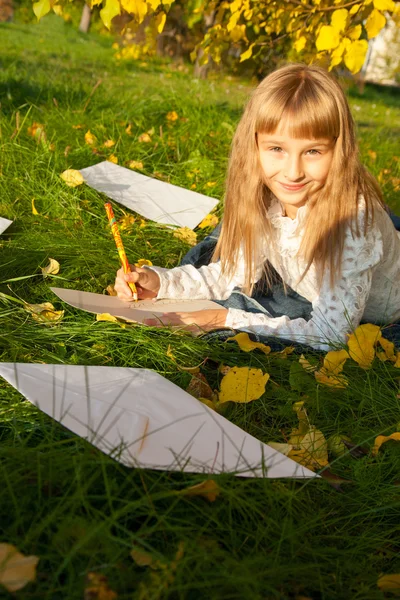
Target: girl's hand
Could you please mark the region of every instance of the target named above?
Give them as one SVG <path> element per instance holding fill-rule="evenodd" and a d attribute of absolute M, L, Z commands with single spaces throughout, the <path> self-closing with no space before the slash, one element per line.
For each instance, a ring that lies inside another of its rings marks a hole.
<path fill-rule="evenodd" d="M 227 309 L 210 309 L 201 311 L 188 312 L 166 313 L 159 318 L 146 319 L 144 323 L 153 327 L 176 326 L 191 332 L 200 333 L 203 331 L 208 331 L 224 327 L 228 311 Z"/>
<path fill-rule="evenodd" d="M 156 297 L 160 287 L 160 280 L 157 273 L 149 269 L 144 269 L 130 265 L 132 273 L 125 273 L 121 267 L 117 272 L 114 288 L 119 299 L 129 302 L 133 300 L 132 291 L 127 283 L 132 282 L 137 286 L 138 298 L 140 300 L 148 299 Z"/>

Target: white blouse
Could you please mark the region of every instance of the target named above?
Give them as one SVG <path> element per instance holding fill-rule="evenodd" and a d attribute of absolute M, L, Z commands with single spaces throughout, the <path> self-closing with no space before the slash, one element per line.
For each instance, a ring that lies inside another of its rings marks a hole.
<path fill-rule="evenodd" d="M 331 346 L 346 342 L 347 334 L 360 324 L 360 320 L 380 324 L 387 324 L 400 319 L 400 232 L 396 231 L 387 213 L 380 207 L 375 208 L 374 223 L 363 236 L 364 204 L 361 200 L 359 213 L 360 237 L 353 236 L 349 227 L 345 240 L 342 263 L 342 273 L 334 288 L 330 287 L 329 271 L 325 275 L 319 292 L 314 264 L 300 283 L 299 280 L 305 268 L 305 264 L 297 255 L 304 231 L 304 221 L 308 209 L 306 205 L 299 209 L 295 219 L 284 216 L 281 203 L 275 199 L 269 209 L 268 213 L 276 233 L 276 255 L 269 252 L 267 247 L 261 261 L 256 267 L 256 280 L 260 279 L 266 258 L 290 287 L 312 303 L 311 319 L 307 321 L 302 318 L 291 319 L 286 316 L 275 317 L 262 313 L 251 313 L 229 307 L 225 326 L 263 335 L 271 335 L 306 344 L 321 350 L 328 350 Z M 159 267 L 151 267 L 160 277 L 160 288 L 157 298 L 201 299 L 222 300 L 227 299 L 235 287 L 242 287 L 244 282 L 244 263 L 242 259 L 233 278 L 222 276 L 220 262 L 212 263 L 197 269 L 191 264 L 167 270 Z"/>

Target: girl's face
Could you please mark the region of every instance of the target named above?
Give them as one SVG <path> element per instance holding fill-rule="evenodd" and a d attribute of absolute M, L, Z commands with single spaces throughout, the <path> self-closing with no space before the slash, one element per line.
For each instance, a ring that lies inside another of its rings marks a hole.
<path fill-rule="evenodd" d="M 315 192 L 323 186 L 327 178 L 333 157 L 335 143 L 333 139 L 301 139 L 290 137 L 286 130 L 280 128 L 272 134 L 261 133 L 257 134 L 260 161 L 266 179 L 266 183 L 272 192 L 284 206 L 287 216 L 295 218 L 298 208 L 305 204 L 310 194 Z"/>

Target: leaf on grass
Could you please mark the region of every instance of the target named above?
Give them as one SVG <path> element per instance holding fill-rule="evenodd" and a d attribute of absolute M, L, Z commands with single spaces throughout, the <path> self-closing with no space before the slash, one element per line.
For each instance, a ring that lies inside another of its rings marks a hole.
<path fill-rule="evenodd" d="M 139 136 L 138 141 L 142 143 L 149 143 L 152 141 L 150 135 L 146 132 Z"/>
<path fill-rule="evenodd" d="M 375 456 L 378 452 L 382 444 L 390 440 L 400 441 L 400 432 L 395 432 L 388 436 L 386 436 L 380 435 L 376 437 L 374 445 L 372 449 L 372 455 Z"/>
<path fill-rule="evenodd" d="M 153 556 L 149 553 L 140 548 L 133 548 L 130 553 L 131 557 L 136 564 L 141 567 L 145 567 L 147 566 L 152 567 L 156 561 L 154 560 Z"/>
<path fill-rule="evenodd" d="M 181 495 L 190 496 L 200 496 L 204 498 L 210 502 L 214 502 L 220 494 L 220 488 L 215 480 L 209 479 L 197 484 L 177 492 Z"/>
<path fill-rule="evenodd" d="M 382 591 L 385 591 L 395 592 L 397 596 L 400 589 L 400 573 L 396 574 L 392 574 L 386 574 L 378 578 L 377 585 Z"/>
<path fill-rule="evenodd" d="M 109 587 L 107 579 L 105 576 L 99 573 L 89 572 L 87 575 L 87 583 L 84 590 L 84 600 L 115 600 L 117 597 L 117 593 L 115 592 Z"/>
<path fill-rule="evenodd" d="M 265 354 L 270 354 L 271 348 L 262 343 L 252 341 L 247 333 L 243 332 L 227 339 L 228 343 L 230 341 L 236 341 L 242 351 L 249 352 L 257 348 L 261 350 Z"/>
<path fill-rule="evenodd" d="M 10 592 L 14 592 L 23 588 L 27 583 L 35 581 L 36 577 L 36 567 L 39 561 L 38 556 L 25 556 L 17 550 L 15 546 L 5 543 L 0 543 L 0 583 Z"/>
<path fill-rule="evenodd" d="M 248 403 L 261 397 L 265 391 L 265 386 L 271 376 L 267 373 L 263 373 L 261 369 L 245 367 L 237 367 L 235 366 L 228 371 L 221 381 L 221 390 L 219 394 L 219 402 L 222 403 L 230 401 L 241 403 Z"/>
<path fill-rule="evenodd" d="M 274 449 L 287 456 L 292 449 L 293 451 L 293 445 L 292 445 L 288 443 L 282 443 L 270 441 L 266 443 Z"/>
<path fill-rule="evenodd" d="M 328 449 L 331 454 L 337 457 L 341 456 L 347 452 L 347 447 L 345 441 L 351 444 L 351 440 L 348 436 L 344 436 L 340 434 L 333 434 L 328 440 Z"/>
<path fill-rule="evenodd" d="M 201 222 L 198 226 L 201 229 L 210 227 L 214 227 L 218 224 L 219 220 L 216 214 L 208 214 Z"/>
<path fill-rule="evenodd" d="M 60 174 L 60 178 L 70 187 L 76 187 L 84 183 L 84 179 L 79 170 L 72 169 L 68 169 L 66 170 Z"/>
<path fill-rule="evenodd" d="M 94 145 L 96 141 L 96 137 L 92 134 L 90 130 L 88 130 L 85 134 L 84 139 L 86 144 L 92 146 Z"/>
<path fill-rule="evenodd" d="M 303 354 L 302 354 L 299 359 L 299 363 L 303 368 L 305 370 L 308 372 L 314 372 L 317 368 L 317 366 L 313 366 L 305 357 Z"/>
<path fill-rule="evenodd" d="M 54 306 L 49 302 L 43 302 L 45 303 L 35 304 L 24 303 L 24 307 L 27 312 L 31 313 L 32 317 L 37 321 L 45 323 L 52 324 L 61 321 L 64 315 L 64 310 L 59 311 L 55 310 Z"/>
<path fill-rule="evenodd" d="M 96 314 L 96 321 L 103 321 L 118 322 L 118 319 L 114 316 L 108 313 L 98 313 L 100 314 Z"/>
<path fill-rule="evenodd" d="M 139 259 L 135 264 L 134 262 L 134 266 L 141 268 L 144 266 L 153 266 L 153 264 L 150 260 L 146 259 Z"/>
<path fill-rule="evenodd" d="M 125 214 L 122 218 L 118 220 L 118 223 L 121 230 L 127 230 L 133 227 L 134 224 L 136 220 L 134 216 L 133 215 Z"/>
<path fill-rule="evenodd" d="M 111 162 L 115 164 L 118 164 L 118 160 L 117 156 L 116 156 L 113 154 L 111 154 L 107 159 L 108 162 Z"/>
<path fill-rule="evenodd" d="M 186 389 L 186 392 L 193 396 L 197 399 L 206 399 L 213 400 L 215 399 L 215 395 L 206 378 L 202 373 L 197 373 L 191 377 L 189 384 Z"/>
<path fill-rule="evenodd" d="M 128 162 L 127 165 L 130 169 L 136 169 L 143 170 L 144 166 L 142 162 L 140 161 L 139 161 L 132 160 Z"/>
<path fill-rule="evenodd" d="M 59 273 L 60 269 L 60 265 L 58 261 L 52 258 L 49 258 L 49 263 L 46 267 L 42 268 L 41 269 L 44 277 L 46 277 L 49 275 L 55 275 Z"/>
<path fill-rule="evenodd" d="M 179 119 L 178 115 L 176 111 L 171 111 L 167 113 L 166 118 L 169 121 L 175 121 Z"/>
<path fill-rule="evenodd" d="M 35 199 L 33 198 L 31 202 L 32 206 L 32 214 L 34 215 L 38 215 L 40 214 L 37 210 L 35 206 Z"/>
<path fill-rule="evenodd" d="M 380 360 L 384 362 L 388 360 L 392 362 L 396 362 L 396 353 L 394 343 L 380 336 L 378 342 L 383 349 L 383 352 L 377 352 L 377 355 Z"/>
<path fill-rule="evenodd" d="M 345 349 L 337 351 L 331 351 L 327 353 L 324 359 L 323 366 L 320 370 L 314 373 L 316 379 L 319 383 L 336 388 L 346 388 L 348 381 L 343 375 L 340 375 L 344 367 L 344 365 L 349 356 L 348 352 Z"/>
<path fill-rule="evenodd" d="M 276 356 L 285 359 L 294 352 L 295 349 L 294 346 L 288 346 L 279 351 L 278 351 L 271 353 L 271 356 Z"/>
<path fill-rule="evenodd" d="M 117 296 L 117 292 L 116 292 L 113 284 L 109 284 L 106 289 L 106 292 L 111 296 Z"/>
<path fill-rule="evenodd" d="M 39 141 L 45 134 L 45 129 L 43 124 L 37 122 L 33 122 L 32 125 L 27 128 L 27 132 L 29 136 L 33 137 L 37 140 Z"/>
<path fill-rule="evenodd" d="M 382 336 L 382 334 L 379 326 L 371 324 L 364 324 L 357 327 L 353 334 L 349 335 L 348 342 L 347 341 L 350 357 L 359 364 L 359 366 L 365 369 L 369 369 L 372 365 L 373 360 L 375 356 L 375 344 L 379 341 Z"/>
<path fill-rule="evenodd" d="M 197 235 L 193 230 L 188 227 L 181 227 L 183 228 L 179 228 L 174 231 L 173 236 L 182 241 L 192 246 L 194 246 L 197 242 Z"/>
<path fill-rule="evenodd" d="M 114 146 L 115 145 L 115 141 L 111 139 L 104 141 L 103 147 L 108 148 L 110 148 Z"/>

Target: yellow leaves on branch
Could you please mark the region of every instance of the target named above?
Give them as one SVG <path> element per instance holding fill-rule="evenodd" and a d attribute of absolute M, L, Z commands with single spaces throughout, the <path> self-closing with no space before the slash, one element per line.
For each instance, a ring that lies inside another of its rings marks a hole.
<path fill-rule="evenodd" d="M 23 588 L 29 582 L 35 581 L 36 577 L 36 567 L 39 561 L 38 556 L 25 556 L 16 549 L 16 547 L 10 544 L 0 543 L 0 583 L 10 592 L 15 592 Z"/>
<path fill-rule="evenodd" d="M 100 17 L 103 23 L 107 29 L 111 29 L 111 23 L 114 17 L 120 15 L 121 9 L 119 0 L 106 0 L 105 5 L 100 11 Z"/>
<path fill-rule="evenodd" d="M 248 403 L 261 397 L 265 391 L 265 387 L 270 377 L 268 373 L 263 373 L 261 369 L 245 367 L 235 367 L 229 370 L 223 378 L 221 382 L 219 397 L 220 404 L 230 401 L 241 403 Z"/>
<path fill-rule="evenodd" d="M 36 16 L 38 21 L 44 16 L 48 13 L 50 12 L 51 6 L 50 0 L 38 0 L 40 1 L 34 3 L 33 5 L 33 9 L 34 13 Z"/>
<path fill-rule="evenodd" d="M 70 187 L 76 187 L 84 183 L 84 179 L 79 170 L 72 169 L 68 169 L 61 173 L 60 178 Z"/>
<path fill-rule="evenodd" d="M 384 15 L 375 8 L 370 14 L 365 24 L 365 28 L 367 32 L 368 38 L 369 39 L 376 37 L 376 36 L 386 24 L 386 19 Z"/>

